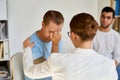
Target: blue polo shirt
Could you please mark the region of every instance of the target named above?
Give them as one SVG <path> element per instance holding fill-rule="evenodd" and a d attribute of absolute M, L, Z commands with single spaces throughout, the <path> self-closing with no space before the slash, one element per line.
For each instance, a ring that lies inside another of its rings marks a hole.
<path fill-rule="evenodd" d="M 52 44 L 51 40 L 50 42 L 45 42 L 40 39 L 37 35 L 36 32 L 30 36 L 30 42 L 34 42 L 34 46 L 32 48 L 32 56 L 33 60 L 37 59 L 41 57 L 44 57 L 46 59 L 50 56 L 51 52 Z M 52 80 L 52 78 L 50 77 L 45 78 L 41 79 L 31 79 L 26 76 L 25 75 L 25 80 Z M 62 41 L 60 41 L 59 44 L 59 52 L 62 52 Z"/>

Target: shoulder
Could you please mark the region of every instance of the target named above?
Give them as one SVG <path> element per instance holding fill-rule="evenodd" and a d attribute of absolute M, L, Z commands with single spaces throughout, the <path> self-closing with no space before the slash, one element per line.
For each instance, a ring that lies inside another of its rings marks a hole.
<path fill-rule="evenodd" d="M 99 59 L 101 59 L 104 63 L 108 63 L 115 64 L 114 60 L 109 58 L 105 56 L 100 54 L 101 53 L 96 52 Z"/>
<path fill-rule="evenodd" d="M 38 37 L 35 31 L 30 37 L 30 40 L 33 41 L 34 40 L 38 40 Z"/>
<path fill-rule="evenodd" d="M 112 29 L 111 28 L 111 33 L 117 36 L 120 36 L 120 34 L 116 31 Z"/>
<path fill-rule="evenodd" d="M 111 32 L 112 35 L 113 33 L 113 37 L 117 40 L 120 40 L 120 34 L 116 31 L 112 29 Z"/>
<path fill-rule="evenodd" d="M 96 42 L 97 38 L 99 40 L 102 40 L 100 39 L 102 35 L 101 34 L 100 30 L 97 30 L 97 31 L 93 39 L 93 42 Z"/>
<path fill-rule="evenodd" d="M 34 32 L 30 37 L 30 42 L 34 42 L 35 46 L 42 46 L 43 45 L 43 41 L 39 38 L 36 32 Z"/>

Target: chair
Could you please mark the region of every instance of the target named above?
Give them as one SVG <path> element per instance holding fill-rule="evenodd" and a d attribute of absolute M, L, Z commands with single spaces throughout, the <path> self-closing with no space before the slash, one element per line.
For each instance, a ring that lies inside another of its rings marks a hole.
<path fill-rule="evenodd" d="M 23 53 L 21 52 L 19 52 L 17 53 L 11 57 L 11 62 L 12 74 L 13 80 L 24 80 L 24 76 L 23 67 L 22 59 L 23 61 Z"/>

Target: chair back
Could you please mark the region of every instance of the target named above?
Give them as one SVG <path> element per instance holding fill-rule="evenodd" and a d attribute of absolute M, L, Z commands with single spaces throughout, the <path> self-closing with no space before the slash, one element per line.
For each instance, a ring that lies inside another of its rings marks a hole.
<path fill-rule="evenodd" d="M 23 53 L 21 52 L 19 52 L 15 54 L 11 57 L 11 66 L 12 72 L 13 80 L 24 80 L 24 76 L 23 67 Z"/>

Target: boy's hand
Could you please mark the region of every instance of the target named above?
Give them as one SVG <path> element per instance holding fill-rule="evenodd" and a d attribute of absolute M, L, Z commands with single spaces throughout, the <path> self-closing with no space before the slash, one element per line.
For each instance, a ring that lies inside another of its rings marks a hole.
<path fill-rule="evenodd" d="M 52 51 L 51 52 L 53 53 L 58 52 L 59 41 L 61 40 L 61 33 L 62 32 L 58 31 L 54 33 L 49 34 L 51 35 L 50 36 L 52 43 Z"/>
<path fill-rule="evenodd" d="M 54 32 L 56 33 L 51 33 L 50 36 L 52 43 L 52 44 L 57 45 L 61 39 L 61 32 L 59 31 Z"/>

